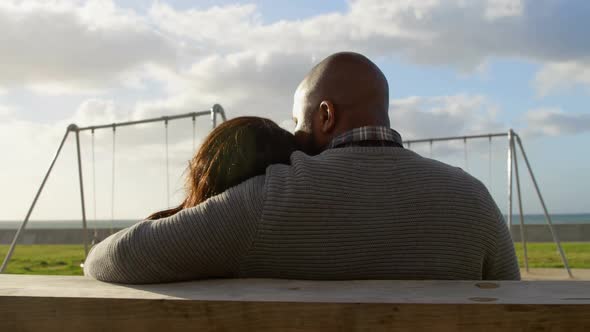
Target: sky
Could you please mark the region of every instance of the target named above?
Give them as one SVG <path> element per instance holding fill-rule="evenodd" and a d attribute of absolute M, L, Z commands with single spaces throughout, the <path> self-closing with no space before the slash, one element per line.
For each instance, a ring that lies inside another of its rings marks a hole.
<path fill-rule="evenodd" d="M 256 115 L 270 118 L 289 130 L 293 128 L 291 112 L 294 90 L 310 68 L 326 56 L 337 51 L 353 51 L 363 53 L 379 65 L 390 82 L 391 124 L 406 139 L 505 132 L 512 128 L 520 135 L 548 207 L 551 213 L 589 213 L 590 77 L 590 2 L 582 0 L 464 0 L 236 1 L 125 0 L 61 1 L 4 0 L 0 2 L 0 170 L 0 220 L 20 220 L 24 217 L 68 124 L 85 126 L 206 110 L 216 103 L 222 104 L 228 116 Z M 178 120 L 169 124 L 169 169 L 166 173 L 164 127 L 162 123 L 123 128 L 116 132 L 114 155 L 112 130 L 96 131 L 93 155 L 90 132 L 80 133 L 87 214 L 90 219 L 140 218 L 168 206 L 167 177 L 170 182 L 170 205 L 181 201 L 184 170 L 192 154 L 193 133 L 191 121 Z M 507 212 L 506 138 L 495 138 L 490 145 L 488 139 L 442 144 L 411 146 L 418 153 L 461 167 L 485 183 L 503 211 Z M 81 214 L 74 136 L 69 137 L 31 218 L 36 219 L 78 219 Z M 519 158 L 524 212 L 542 212 L 523 160 Z M 197 145 L 212 127 L 208 116 L 196 121 Z"/>

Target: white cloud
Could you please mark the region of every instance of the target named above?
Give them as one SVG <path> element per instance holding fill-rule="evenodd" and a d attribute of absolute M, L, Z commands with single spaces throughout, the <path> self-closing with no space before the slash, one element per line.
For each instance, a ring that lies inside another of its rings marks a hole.
<path fill-rule="evenodd" d="M 391 104 L 390 113 L 392 127 L 399 129 L 406 139 L 416 139 L 486 133 L 505 130 L 505 126 L 497 120 L 497 107 L 484 96 L 459 94 L 459 95 L 427 97 L 415 96 L 393 100 Z"/>
<path fill-rule="evenodd" d="M 551 91 L 562 90 L 573 87 L 579 84 L 590 87 L 590 62 L 567 62 L 551 63 L 544 66 L 542 68 L 536 75 L 535 80 L 535 86 L 539 95 L 545 95 L 551 92 Z"/>
<path fill-rule="evenodd" d="M 574 6 L 566 2 L 522 0 L 440 0 L 418 1 L 352 0 L 345 11 L 323 14 L 299 20 L 283 20 L 268 24 L 263 23 L 255 5 L 235 5 L 197 10 L 177 10 L 160 2 L 151 7 L 149 15 L 154 24 L 164 31 L 181 39 L 190 41 L 204 49 L 215 49 L 219 55 L 240 52 L 297 54 L 311 57 L 316 60 L 332 52 L 343 50 L 354 50 L 376 57 L 402 56 L 408 61 L 421 64 L 454 66 L 462 71 L 472 72 L 493 58 L 515 58 L 556 66 L 564 62 L 579 61 L 590 53 L 590 45 L 584 32 L 590 28 L 585 17 L 590 14 L 590 7 L 579 3 Z M 568 80 L 563 75 L 555 77 L 552 84 L 542 84 L 546 92 Z M 576 79 L 574 83 L 587 84 L 587 79 Z"/>
<path fill-rule="evenodd" d="M 2 183 L 2 190 L 0 190 L 0 199 L 5 203 L 1 219 L 19 219 L 24 217 L 29 204 L 48 166 L 52 155 L 55 151 L 59 142 L 59 136 L 64 134 L 63 128 L 56 130 L 51 126 L 15 120 L 10 118 L 0 120 L 0 150 L 3 156 L 2 172 L 0 172 L 0 183 Z M 56 197 L 61 197 L 67 191 L 60 189 Z M 48 184 L 55 189 L 60 187 L 52 181 Z M 68 202 L 64 202 L 61 206 L 65 209 Z M 56 168 L 61 168 L 61 162 Z M 73 168 L 71 174 L 75 174 Z M 63 150 L 68 150 L 69 146 Z"/>
<path fill-rule="evenodd" d="M 590 132 L 590 114 L 586 113 L 582 114 L 577 114 L 567 113 L 557 108 L 543 108 L 530 111 L 526 114 L 526 119 L 527 127 L 525 133 L 535 135 L 545 135 L 554 136 L 572 134 L 577 134 L 586 132 Z"/>
<path fill-rule="evenodd" d="M 499 56 L 525 58 L 541 61 L 556 61 L 579 56 L 590 50 L 581 31 L 574 33 L 563 27 L 572 23 L 567 15 L 574 9 L 564 4 L 551 1 L 487 0 L 466 1 L 462 0 L 418 1 L 353 0 L 345 12 L 334 12 L 294 21 L 281 21 L 269 24 L 262 23 L 254 6 L 231 6 L 200 10 L 180 11 L 165 5 L 154 5 L 150 13 L 153 19 L 167 31 L 183 37 L 206 42 L 227 48 L 311 54 L 316 53 L 323 54 L 339 49 L 355 49 L 378 55 L 404 54 L 412 61 L 435 64 L 450 64 L 472 69 L 490 57 Z M 229 17 L 233 17 L 233 25 L 226 24 Z M 581 5 L 580 13 L 589 9 Z M 219 20 L 219 25 L 207 24 Z M 548 12 L 552 15 L 548 22 Z"/>
<path fill-rule="evenodd" d="M 207 57 L 193 63 L 185 73 L 181 74 L 170 72 L 159 72 L 160 77 L 166 76 L 167 87 L 170 97 L 159 100 L 147 101 L 139 103 L 137 113 L 143 117 L 172 112 L 188 112 L 198 110 L 219 103 L 228 110 L 228 115 L 232 117 L 247 114 L 256 114 L 269 117 L 279 122 L 286 118 L 291 118 L 292 97 L 295 89 L 313 63 L 310 57 L 305 56 L 270 53 L 241 52 L 222 56 L 218 55 Z"/>
<path fill-rule="evenodd" d="M 14 112 L 13 108 L 8 106 L 2 105 L 0 105 L 0 120 L 9 119 L 12 115 L 13 117 Z"/>
<path fill-rule="evenodd" d="M 82 102 L 74 115 L 71 119 L 71 122 L 91 125 L 105 123 L 111 123 L 116 121 L 114 100 L 89 99 Z"/>
<path fill-rule="evenodd" d="M 149 11 L 149 16 L 162 31 L 187 40 L 202 42 L 213 41 L 217 44 L 228 43 L 228 38 L 232 42 L 237 42 L 246 33 L 255 26 L 260 24 L 260 16 L 255 5 L 251 4 L 242 5 L 238 4 L 232 5 L 227 5 L 222 7 L 216 6 L 205 9 L 199 9 L 177 10 L 165 3 L 157 2 L 152 5 Z"/>
<path fill-rule="evenodd" d="M 166 112 L 156 112 L 152 115 L 146 114 L 144 108 L 138 107 L 126 113 L 114 100 L 96 99 L 91 98 L 84 101 L 80 104 L 73 116 L 67 118 L 57 122 L 53 127 L 65 129 L 70 123 L 74 123 L 81 127 L 96 125 L 106 125 L 132 120 L 137 120 L 161 116 L 171 111 L 169 104 Z M 117 127 L 116 131 L 118 148 L 121 152 L 121 158 L 141 161 L 159 154 L 165 138 L 164 121 L 124 127 Z M 169 123 L 170 132 L 169 137 L 170 146 L 179 145 L 192 146 L 192 138 L 189 124 L 192 119 L 188 118 L 184 120 L 174 120 Z M 95 130 L 95 143 L 102 149 L 111 150 L 112 134 L 112 129 L 110 128 Z M 197 122 L 197 127 L 200 133 L 207 133 L 211 127 L 208 115 Z M 177 122 L 184 122 L 182 135 L 174 135 Z M 174 157 L 174 148 L 169 154 Z"/>
<path fill-rule="evenodd" d="M 418 95 L 392 100 L 390 108 L 390 116 L 392 127 L 399 131 L 404 140 L 424 139 L 476 134 L 496 133 L 505 131 L 507 126 L 497 118 L 499 111 L 492 101 L 482 95 L 458 94 L 456 95 L 424 97 Z M 444 142 L 438 142 L 432 146 L 432 153 L 439 159 L 446 159 L 447 163 L 454 158 L 463 156 L 465 147 L 462 139 Z M 474 140 L 469 142 L 469 152 L 488 154 L 488 140 Z M 428 143 L 421 143 L 410 146 L 412 150 L 425 155 L 430 155 L 430 147 Z"/>
<path fill-rule="evenodd" d="M 523 1 L 519 0 L 488 0 L 487 7 L 485 13 L 485 17 L 489 20 L 494 20 L 502 18 L 512 17 L 517 16 L 521 16 L 523 11 Z"/>
<path fill-rule="evenodd" d="M 0 5 L 0 31 L 2 31 L 2 42 L 0 46 L 0 85 L 30 86 L 36 91 L 50 94 L 76 92 L 87 89 L 105 88 L 133 76 L 140 75 L 144 65 L 151 63 L 171 65 L 175 64 L 176 44 L 151 27 L 145 19 L 132 12 L 117 7 L 110 1 L 91 1 L 81 4 L 75 2 L 57 1 L 38 2 L 30 1 L 3 1 Z"/>
<path fill-rule="evenodd" d="M 96 94 L 99 90 L 121 84 L 127 87 L 142 87 L 142 79 L 164 80 L 168 77 L 152 76 L 155 71 L 174 71 L 183 72 L 204 58 L 239 56 L 244 53 L 299 56 L 316 60 L 332 52 L 342 50 L 356 50 L 374 57 L 402 56 L 409 61 L 421 64 L 443 64 L 469 71 L 475 70 L 492 57 L 521 58 L 557 66 L 561 63 L 576 61 L 590 53 L 590 45 L 586 42 L 587 20 L 572 20 L 572 15 L 582 17 L 590 12 L 586 5 L 572 6 L 556 1 L 508 0 L 439 0 L 417 1 L 353 0 L 345 11 L 328 13 L 298 20 L 283 20 L 269 24 L 264 23 L 256 6 L 251 4 L 218 6 L 202 9 L 179 10 L 163 2 L 155 2 L 144 15 L 118 6 L 109 0 L 80 2 L 62 1 L 21 1 L 11 0 L 0 3 L 0 29 L 3 33 L 3 42 L 0 46 L 0 85 L 25 85 L 42 94 L 80 93 L 85 91 Z M 544 76 L 553 76 L 552 83 L 540 83 L 544 92 L 567 81 L 563 75 L 554 75 L 552 67 L 548 67 L 549 74 L 540 73 L 540 81 L 545 82 Z M 581 78 L 572 81 L 586 85 L 587 79 Z"/>

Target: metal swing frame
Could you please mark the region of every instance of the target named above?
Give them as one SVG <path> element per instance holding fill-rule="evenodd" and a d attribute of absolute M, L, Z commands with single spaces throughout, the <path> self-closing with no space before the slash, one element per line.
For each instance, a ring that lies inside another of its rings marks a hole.
<path fill-rule="evenodd" d="M 154 118 L 92 126 L 84 127 L 80 127 L 74 123 L 68 126 L 55 154 L 30 206 L 25 218 L 19 227 L 15 235 L 8 251 L 0 268 L 0 273 L 4 273 L 7 266 L 19 241 L 25 230 L 31 215 L 57 160 L 70 133 L 75 133 L 76 145 L 80 196 L 85 257 L 88 255 L 88 231 L 86 213 L 86 205 L 85 201 L 80 140 L 79 132 L 86 131 L 94 131 L 102 129 L 109 129 L 116 130 L 116 128 L 141 124 L 160 122 L 168 123 L 169 121 L 187 118 L 192 118 L 194 124 L 196 117 L 210 115 L 213 129 L 217 124 L 217 115 L 219 114 L 224 122 L 226 119 L 225 111 L 221 105 L 215 104 L 209 110 L 170 116 L 165 116 Z"/>
<path fill-rule="evenodd" d="M 466 146 L 468 140 L 487 138 L 491 144 L 493 138 L 504 137 L 508 137 L 508 157 L 507 161 L 508 181 L 508 222 L 509 226 L 513 226 L 513 181 L 516 180 L 517 199 L 519 210 L 519 227 L 521 242 L 523 247 L 523 251 L 525 270 L 529 273 L 528 255 L 526 237 L 526 231 L 524 223 L 524 217 L 522 205 L 522 200 L 517 153 L 517 144 L 520 151 L 535 189 L 543 210 L 547 224 L 557 248 L 565 269 L 569 277 L 573 278 L 572 272 L 558 236 L 553 226 L 552 220 L 545 203 L 535 176 L 520 137 L 512 128 L 507 133 L 495 133 L 479 135 L 445 137 L 410 140 L 403 141 L 409 148 L 412 144 L 421 143 L 429 143 L 432 154 L 432 145 L 434 142 L 451 141 L 457 141 L 462 140 Z M 464 151 L 466 167 L 468 167 L 467 151 L 465 147 Z"/>

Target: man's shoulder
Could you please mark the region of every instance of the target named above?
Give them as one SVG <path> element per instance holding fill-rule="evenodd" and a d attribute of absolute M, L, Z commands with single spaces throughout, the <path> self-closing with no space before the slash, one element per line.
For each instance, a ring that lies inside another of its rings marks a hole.
<path fill-rule="evenodd" d="M 392 169 L 401 167 L 414 169 L 418 171 L 428 169 L 437 170 L 441 173 L 452 174 L 470 181 L 479 181 L 459 167 L 453 166 L 437 160 L 424 157 L 417 153 L 408 149 L 393 147 L 348 147 L 327 150 L 317 155 L 308 155 L 300 151 L 294 152 L 291 156 L 291 165 L 272 165 L 269 168 L 280 173 L 291 172 L 295 169 L 300 168 L 315 169 L 311 166 L 320 166 L 334 164 L 339 164 L 344 166 L 353 164 L 357 165 L 364 162 L 369 162 L 375 165 L 379 164 L 386 167 L 391 165 Z"/>
<path fill-rule="evenodd" d="M 329 149 L 317 155 L 309 155 L 299 151 L 293 152 L 290 158 L 290 165 L 282 164 L 275 164 L 268 167 L 265 175 L 284 175 L 290 173 L 297 173 L 297 170 L 308 170 L 313 172 L 322 167 L 335 165 L 342 167 L 357 165 L 364 163 L 372 165 L 379 165 L 383 167 L 390 167 L 393 169 L 402 167 L 418 170 L 430 169 L 437 170 L 442 173 L 451 174 L 471 180 L 477 180 L 460 168 L 441 162 L 437 160 L 424 157 L 408 149 L 393 147 L 347 147 L 341 148 Z"/>
<path fill-rule="evenodd" d="M 482 182 L 459 167 L 453 166 L 437 160 L 424 157 L 408 149 L 389 147 L 351 147 L 326 150 L 319 155 L 311 156 L 299 151 L 291 154 L 291 165 L 273 165 L 266 170 L 266 186 L 276 188 L 296 186 L 299 190 L 308 189 L 313 192 L 320 190 L 321 184 L 328 184 L 332 190 L 337 181 L 339 187 L 348 187 L 356 185 L 371 184 L 379 187 L 406 188 L 414 192 L 421 191 L 435 191 L 441 194 L 479 196 L 480 200 L 488 201 L 491 199 L 487 188 Z"/>

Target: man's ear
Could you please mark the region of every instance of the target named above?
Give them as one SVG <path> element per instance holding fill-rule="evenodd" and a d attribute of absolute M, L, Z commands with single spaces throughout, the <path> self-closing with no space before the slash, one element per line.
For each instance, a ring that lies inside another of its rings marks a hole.
<path fill-rule="evenodd" d="M 331 133 L 334 129 L 336 125 L 336 114 L 334 106 L 332 102 L 328 101 L 321 101 L 319 108 L 319 114 L 321 126 L 321 131 L 325 134 Z"/>

